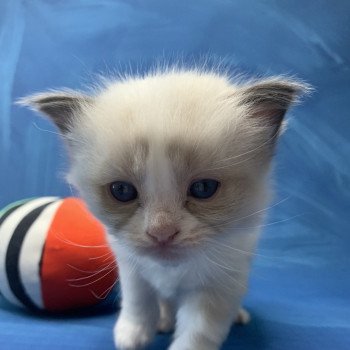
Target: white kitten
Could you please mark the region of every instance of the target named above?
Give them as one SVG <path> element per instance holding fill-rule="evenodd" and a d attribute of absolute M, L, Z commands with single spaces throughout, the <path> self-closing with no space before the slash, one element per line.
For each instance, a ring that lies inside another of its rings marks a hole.
<path fill-rule="evenodd" d="M 93 97 L 70 91 L 44 93 L 32 96 L 21 101 L 49 116 L 57 125 L 67 143 L 71 160 L 69 179 L 78 189 L 92 211 L 105 224 L 119 263 L 122 294 L 122 309 L 114 331 L 116 346 L 122 350 L 139 349 L 151 342 L 157 330 L 170 331 L 176 325 L 171 350 L 214 350 L 220 347 L 235 319 L 246 321 L 249 315 L 240 310 L 241 299 L 246 290 L 251 254 L 255 247 L 262 218 L 268 197 L 268 175 L 275 142 L 282 129 L 282 123 L 286 110 L 308 87 L 296 81 L 278 77 L 243 83 L 234 83 L 227 77 L 214 72 L 175 69 L 109 83 Z"/>

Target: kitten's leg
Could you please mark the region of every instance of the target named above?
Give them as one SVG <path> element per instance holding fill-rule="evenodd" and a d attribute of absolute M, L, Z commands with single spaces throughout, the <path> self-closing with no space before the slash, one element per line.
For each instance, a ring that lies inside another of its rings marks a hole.
<path fill-rule="evenodd" d="M 159 316 L 159 308 L 157 298 L 155 292 L 149 285 L 136 271 L 120 260 L 118 260 L 122 294 L 122 308 L 114 330 L 114 339 L 118 350 L 132 350 L 141 349 L 151 342 L 155 334 Z"/>
<path fill-rule="evenodd" d="M 160 299 L 159 300 L 160 316 L 158 324 L 158 331 L 166 333 L 169 332 L 173 331 L 175 327 L 175 312 L 173 303 L 170 300 Z"/>
<path fill-rule="evenodd" d="M 177 326 L 174 340 L 169 349 L 170 350 L 192 350 L 196 349 L 205 350 L 218 350 L 225 339 L 229 331 L 233 321 L 237 316 L 239 311 L 240 299 L 231 295 L 225 298 L 216 296 L 205 291 L 190 295 L 181 303 L 177 315 Z"/>

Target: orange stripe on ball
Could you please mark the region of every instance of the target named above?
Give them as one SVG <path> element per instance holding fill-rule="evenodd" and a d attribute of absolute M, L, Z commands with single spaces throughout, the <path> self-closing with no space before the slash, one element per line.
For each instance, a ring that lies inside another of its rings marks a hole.
<path fill-rule="evenodd" d="M 42 295 L 45 308 L 50 311 L 65 311 L 71 309 L 93 305 L 101 300 L 97 297 L 104 298 L 117 278 L 117 270 L 112 252 L 107 242 L 102 224 L 96 219 L 92 215 L 81 200 L 74 198 L 66 198 L 58 209 L 49 230 L 43 254 L 41 274 L 42 280 Z"/>

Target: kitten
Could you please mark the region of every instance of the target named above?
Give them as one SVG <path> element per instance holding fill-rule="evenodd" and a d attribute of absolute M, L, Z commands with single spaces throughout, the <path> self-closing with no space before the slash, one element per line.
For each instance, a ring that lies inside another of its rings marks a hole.
<path fill-rule="evenodd" d="M 283 118 L 287 110 L 309 87 L 297 81 L 276 77 L 253 81 L 235 83 L 226 76 L 212 71 L 171 69 L 138 77 L 132 77 L 108 83 L 104 88 L 92 95 L 69 91 L 43 93 L 25 98 L 21 102 L 49 116 L 59 129 L 68 146 L 71 163 L 68 179 L 80 192 L 92 211 L 106 226 L 111 244 L 118 259 L 122 296 L 122 307 L 114 332 L 116 346 L 122 350 L 140 349 L 149 344 L 157 331 L 167 332 L 175 328 L 174 339 L 169 350 L 219 350 L 235 318 L 245 322 L 250 316 L 239 307 L 245 293 L 251 257 L 255 247 L 269 195 L 268 180 L 270 165 L 276 141 L 284 126 Z"/>

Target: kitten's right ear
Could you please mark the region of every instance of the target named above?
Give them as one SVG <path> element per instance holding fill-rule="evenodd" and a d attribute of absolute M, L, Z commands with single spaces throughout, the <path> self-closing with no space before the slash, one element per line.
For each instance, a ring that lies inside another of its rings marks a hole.
<path fill-rule="evenodd" d="M 80 93 L 75 91 L 53 91 L 51 92 L 34 94 L 20 99 L 16 101 L 16 104 L 29 107 L 33 110 L 40 112 L 50 118 L 60 130 L 62 134 L 65 134 L 71 130 L 74 124 L 74 121 L 84 108 L 92 104 L 92 97 Z"/>

